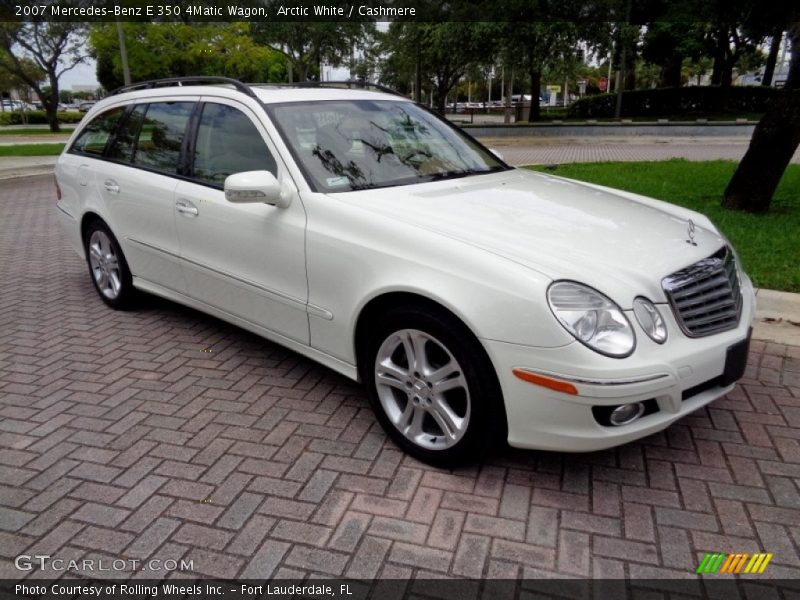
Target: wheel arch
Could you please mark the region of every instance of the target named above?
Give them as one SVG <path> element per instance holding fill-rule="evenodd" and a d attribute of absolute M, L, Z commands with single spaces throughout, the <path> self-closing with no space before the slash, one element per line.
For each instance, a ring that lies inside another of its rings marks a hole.
<path fill-rule="evenodd" d="M 383 314 L 394 308 L 413 306 L 441 311 L 458 320 L 468 329 L 473 332 L 460 316 L 442 303 L 421 294 L 409 291 L 387 291 L 370 298 L 361 308 L 356 318 L 353 339 L 354 349 L 359 375 L 361 375 L 363 353 L 368 333 L 372 327 Z"/>
<path fill-rule="evenodd" d="M 394 308 L 412 306 L 444 313 L 451 318 L 457 320 L 474 339 L 483 352 L 497 378 L 496 368 L 491 360 L 479 337 L 466 319 L 456 311 L 437 300 L 413 291 L 387 291 L 375 296 L 367 301 L 361 308 L 356 319 L 353 338 L 356 365 L 359 378 L 363 380 L 364 354 L 368 332 L 383 314 Z"/>
<path fill-rule="evenodd" d="M 81 240 L 85 247 L 86 241 L 86 235 L 89 227 L 91 223 L 95 221 L 99 221 L 105 224 L 105 226 L 110 228 L 108 224 L 100 215 L 95 212 L 91 211 L 87 211 L 81 218 L 80 225 L 80 230 Z"/>
<path fill-rule="evenodd" d="M 507 415 L 502 387 L 500 383 L 497 368 L 479 337 L 462 316 L 452 309 L 441 302 L 424 295 L 410 291 L 387 291 L 368 300 L 362 307 L 358 314 L 354 331 L 354 339 L 357 372 L 361 383 L 365 383 L 365 371 L 368 362 L 366 356 L 368 335 L 381 316 L 391 309 L 403 307 L 410 307 L 421 308 L 445 314 L 463 326 L 465 332 L 473 338 L 494 376 L 493 384 L 499 395 L 499 408 L 501 412 L 499 421 L 501 430 L 497 432 L 502 440 L 507 442 L 508 428 Z"/>

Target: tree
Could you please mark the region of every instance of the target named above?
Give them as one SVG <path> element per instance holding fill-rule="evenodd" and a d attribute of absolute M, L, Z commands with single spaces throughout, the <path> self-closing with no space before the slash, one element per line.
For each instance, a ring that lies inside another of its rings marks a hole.
<path fill-rule="evenodd" d="M 530 20 L 524 17 L 504 23 L 500 38 L 502 42 L 502 57 L 506 69 L 517 68 L 529 77 L 531 102 L 528 121 L 532 122 L 540 120 L 539 100 L 542 84 L 542 75 L 546 68 L 554 66 L 562 59 L 562 53 L 565 48 L 574 49 L 578 40 L 578 29 L 574 22 L 560 21 L 542 21 Z"/>
<path fill-rule="evenodd" d="M 705 25 L 704 43 L 707 54 L 713 58 L 711 84 L 729 87 L 732 83 L 734 70 L 740 60 L 746 55 L 752 56 L 767 35 L 773 31 L 774 23 L 770 24 L 770 20 L 777 10 L 778 3 L 766 3 L 757 9 L 751 0 L 689 0 L 690 9 Z"/>
<path fill-rule="evenodd" d="M 363 81 L 374 81 L 380 67 L 381 61 L 380 50 L 381 52 L 380 37 L 377 30 L 366 31 L 362 39 L 356 41 L 354 49 L 347 63 L 352 79 Z"/>
<path fill-rule="evenodd" d="M 777 61 L 779 51 L 783 36 L 783 31 L 781 27 L 778 27 L 773 33 L 771 39 L 770 48 L 766 62 L 764 73 L 762 78 L 761 85 L 767 87 L 771 86 Z"/>
<path fill-rule="evenodd" d="M 168 77 L 199 75 L 227 76 L 253 82 L 281 80 L 285 73 L 285 62 L 280 54 L 253 42 L 248 23 L 202 23 L 164 22 L 149 23 L 127 22 L 123 24 L 132 80 L 139 81 Z M 97 79 L 108 91 L 124 85 L 117 30 L 115 23 L 100 23 L 92 27 L 89 37 L 91 51 L 97 62 Z"/>
<path fill-rule="evenodd" d="M 5 98 L 6 93 L 15 90 L 19 93 L 22 92 L 21 97 L 27 98 L 31 88 L 25 81 L 31 79 L 39 81 L 44 78 L 44 72 L 37 66 L 35 62 L 27 58 L 20 59 L 20 68 L 26 72 L 27 76 L 24 80 L 16 75 L 0 69 L 0 91 Z M 3 51 L 0 49 L 0 65 L 3 61 Z M 5 112 L 5 105 L 1 105 L 0 111 Z"/>
<path fill-rule="evenodd" d="M 409 87 L 408 82 L 413 79 L 415 94 L 419 95 L 424 84 L 432 90 L 434 104 L 439 112 L 444 114 L 447 96 L 469 70 L 490 61 L 493 52 L 495 24 L 443 19 L 435 22 L 396 21 L 392 23 L 384 40 L 384 51 L 390 55 L 382 70 L 381 81 L 405 90 Z"/>
<path fill-rule="evenodd" d="M 694 22 L 678 21 L 673 22 L 665 21 L 656 21 L 648 24 L 643 40 L 642 58 L 649 63 L 658 66 L 660 70 L 659 87 L 680 87 L 683 82 L 683 63 L 687 58 L 694 62 L 698 61 L 703 50 L 703 34 L 702 25 Z"/>
<path fill-rule="evenodd" d="M 337 67 L 343 64 L 351 55 L 354 46 L 374 32 L 374 24 L 354 21 L 305 21 L 291 22 L 274 20 L 253 23 L 252 30 L 254 40 L 283 54 L 289 62 L 291 69 L 291 78 L 296 81 L 306 81 L 312 77 L 319 77 L 322 61 Z"/>
<path fill-rule="evenodd" d="M 83 35 L 85 28 L 84 24 L 65 22 L 44 22 L 37 21 L 22 23 L 0 22 L 0 51 L 0 70 L 15 76 L 37 94 L 45 109 L 50 130 L 57 133 L 60 129 L 57 114 L 59 98 L 59 79 L 62 74 L 80 64 L 86 57 L 84 49 Z M 31 62 L 42 71 L 50 88 L 46 94 L 42 77 L 31 72 L 30 66 Z"/>
<path fill-rule="evenodd" d="M 772 197 L 788 164 L 800 144 L 800 22 L 794 22 L 788 30 L 787 38 L 791 46 L 791 59 L 788 76 L 782 94 L 770 107 L 756 126 L 747 151 L 726 188 L 722 203 L 722 207 L 757 213 L 768 212 Z"/>

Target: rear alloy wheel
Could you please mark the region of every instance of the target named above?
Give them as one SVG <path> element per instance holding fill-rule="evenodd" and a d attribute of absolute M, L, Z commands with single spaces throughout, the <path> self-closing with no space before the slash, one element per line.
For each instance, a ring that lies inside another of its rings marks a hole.
<path fill-rule="evenodd" d="M 408 453 L 423 461 L 437 466 L 452 467 L 477 459 L 487 452 L 505 426 L 505 414 L 495 373 L 481 345 L 460 321 L 446 314 L 411 307 L 392 310 L 375 330 L 368 343 L 362 376 L 367 386 L 371 402 L 379 421 L 389 436 Z"/>
<path fill-rule="evenodd" d="M 101 298 L 107 305 L 117 309 L 128 308 L 135 292 L 132 283 L 132 278 L 124 257 L 117 241 L 105 224 L 100 221 L 95 221 L 89 225 L 86 235 L 86 255 L 90 273 L 94 286 Z"/>

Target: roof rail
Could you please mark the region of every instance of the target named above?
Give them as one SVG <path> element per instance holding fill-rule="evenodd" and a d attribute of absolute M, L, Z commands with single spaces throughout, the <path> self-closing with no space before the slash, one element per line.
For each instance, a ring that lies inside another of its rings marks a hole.
<path fill-rule="evenodd" d="M 231 85 L 237 90 L 253 98 L 258 98 L 249 86 L 236 79 L 226 77 L 204 76 L 189 76 L 187 77 L 178 77 L 149 80 L 120 87 L 111 92 L 109 96 L 131 91 L 142 89 L 150 89 L 169 86 L 178 86 L 212 84 L 226 84 Z"/>
<path fill-rule="evenodd" d="M 373 89 L 389 94 L 406 97 L 406 96 L 398 91 L 384 85 L 358 80 L 340 80 L 336 81 L 308 81 L 288 83 L 262 83 L 250 84 L 256 87 L 284 87 L 307 88 L 339 88 L 343 87 L 350 88 Z"/>

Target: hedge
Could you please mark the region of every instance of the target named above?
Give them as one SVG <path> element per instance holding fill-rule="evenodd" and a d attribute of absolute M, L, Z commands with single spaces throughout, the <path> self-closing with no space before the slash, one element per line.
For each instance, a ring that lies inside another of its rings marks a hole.
<path fill-rule="evenodd" d="M 9 125 L 24 125 L 22 112 L 13 111 L 0 112 L 0 125 L 4 126 Z M 73 112 L 58 112 L 58 119 L 61 124 L 69 124 L 79 122 L 83 117 L 85 113 Z M 39 124 L 48 124 L 45 111 L 30 111 L 26 113 L 27 123 L 32 125 Z"/>
<path fill-rule="evenodd" d="M 689 87 L 624 91 L 622 95 L 622 117 L 666 117 L 679 115 L 696 116 L 737 113 L 763 113 L 772 99 L 779 93 L 777 89 L 759 86 L 741 86 L 725 88 L 693 86 Z M 570 105 L 568 113 L 569 118 L 611 118 L 615 117 L 616 99 L 615 92 L 584 97 Z"/>

